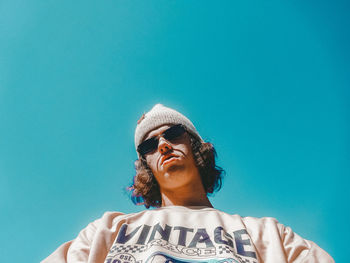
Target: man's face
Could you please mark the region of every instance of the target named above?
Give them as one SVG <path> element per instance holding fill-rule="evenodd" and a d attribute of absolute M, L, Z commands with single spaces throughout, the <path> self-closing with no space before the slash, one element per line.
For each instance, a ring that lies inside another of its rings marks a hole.
<path fill-rule="evenodd" d="M 191 147 L 189 134 L 186 131 L 184 134 L 173 140 L 171 142 L 160 136 L 158 146 L 154 151 L 147 154 L 145 156 L 147 163 L 154 175 L 160 186 L 161 190 L 172 190 L 194 183 L 201 183 L 200 177 L 194 160 Z M 164 125 L 153 130 L 147 134 L 144 140 L 146 140 L 152 137 L 161 135 L 166 130 L 173 125 Z"/>

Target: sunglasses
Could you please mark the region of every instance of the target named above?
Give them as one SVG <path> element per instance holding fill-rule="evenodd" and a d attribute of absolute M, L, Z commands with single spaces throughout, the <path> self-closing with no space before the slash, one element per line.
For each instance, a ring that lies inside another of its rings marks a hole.
<path fill-rule="evenodd" d="M 186 129 L 180 124 L 171 127 L 166 130 L 161 134 L 157 136 L 148 139 L 144 141 L 140 144 L 138 145 L 137 150 L 141 156 L 142 156 L 148 153 L 152 152 L 158 148 L 159 138 L 159 137 L 163 137 L 165 139 L 170 142 L 173 142 L 181 136 L 186 132 Z"/>

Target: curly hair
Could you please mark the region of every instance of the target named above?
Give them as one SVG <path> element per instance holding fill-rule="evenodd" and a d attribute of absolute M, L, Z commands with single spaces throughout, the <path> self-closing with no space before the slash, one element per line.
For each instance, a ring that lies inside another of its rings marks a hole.
<path fill-rule="evenodd" d="M 190 142 L 194 159 L 200 175 L 204 189 L 207 194 L 211 194 L 221 189 L 222 183 L 222 179 L 225 173 L 225 171 L 220 167 L 216 165 L 215 160 L 217 156 L 215 149 L 211 143 L 207 142 L 202 142 L 192 135 L 193 134 L 188 133 L 190 136 Z M 136 174 L 133 179 L 133 184 L 127 189 L 132 192 L 130 197 L 134 204 L 139 205 L 143 205 L 147 208 L 152 207 L 160 207 L 162 202 L 159 184 L 147 164 L 145 157 L 141 156 L 135 163 Z"/>

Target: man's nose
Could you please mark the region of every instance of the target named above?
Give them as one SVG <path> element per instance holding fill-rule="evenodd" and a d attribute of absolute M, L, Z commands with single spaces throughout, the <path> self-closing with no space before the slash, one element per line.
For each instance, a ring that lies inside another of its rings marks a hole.
<path fill-rule="evenodd" d="M 162 154 L 164 154 L 170 151 L 172 151 L 172 149 L 173 149 L 171 145 L 167 140 L 162 137 L 159 138 L 158 151 Z"/>

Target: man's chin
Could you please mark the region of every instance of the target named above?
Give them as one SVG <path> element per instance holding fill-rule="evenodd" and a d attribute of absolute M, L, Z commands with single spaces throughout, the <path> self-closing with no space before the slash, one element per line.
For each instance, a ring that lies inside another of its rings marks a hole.
<path fill-rule="evenodd" d="M 182 164 L 176 163 L 172 163 L 174 164 L 169 164 L 168 166 L 164 167 L 167 173 L 173 173 L 183 171 L 185 170 L 185 166 Z"/>

